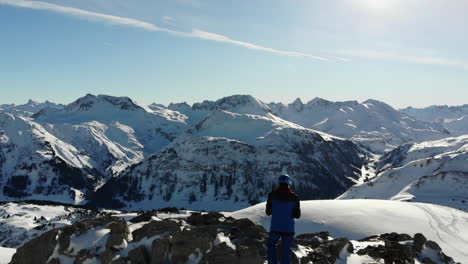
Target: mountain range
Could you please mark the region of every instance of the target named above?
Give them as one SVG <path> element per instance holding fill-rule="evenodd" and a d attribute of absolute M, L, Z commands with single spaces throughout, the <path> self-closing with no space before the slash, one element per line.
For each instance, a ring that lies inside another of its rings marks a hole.
<path fill-rule="evenodd" d="M 444 114 L 428 109 L 397 109 L 377 100 L 333 102 L 318 98 L 304 104 L 299 98 L 290 104 L 267 103 L 248 95 L 237 95 L 190 105 L 183 103 L 143 105 L 129 98 L 89 94 L 67 105 L 29 101 L 26 105 L 0 105 L 0 197 L 4 200 L 31 199 L 45 199 L 79 204 L 90 203 L 97 206 L 133 209 L 145 209 L 173 206 L 197 209 L 236 210 L 265 200 L 278 174 L 287 173 L 294 177 L 295 188 L 302 199 L 331 199 L 339 196 L 349 198 L 378 198 L 432 202 L 464 209 L 463 189 L 466 185 L 466 148 L 461 147 L 466 138 L 463 131 L 467 131 L 465 106 L 451 107 Z M 437 197 L 428 195 L 436 186 L 452 186 L 454 182 L 460 183 L 460 193 L 451 192 L 451 187 L 439 189 Z M 388 189 L 379 182 L 390 182 L 399 176 L 398 184 Z M 380 188 L 387 191 L 378 195 Z"/>

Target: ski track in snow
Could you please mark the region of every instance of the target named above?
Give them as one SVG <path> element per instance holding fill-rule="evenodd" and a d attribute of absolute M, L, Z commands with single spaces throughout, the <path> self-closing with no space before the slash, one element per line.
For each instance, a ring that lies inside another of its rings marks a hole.
<path fill-rule="evenodd" d="M 452 219 L 451 223 L 449 225 L 445 225 L 438 215 L 437 215 L 427 208 L 427 205 L 423 204 L 414 203 L 414 205 L 424 211 L 426 215 L 430 225 L 439 239 L 444 242 L 448 246 L 449 246 L 454 250 L 458 251 L 462 255 L 468 257 L 468 253 L 465 251 L 461 251 L 458 247 L 454 246 L 448 241 L 446 241 L 444 234 L 460 240 L 464 241 L 466 246 L 468 246 L 468 240 L 466 240 L 462 237 L 458 235 L 458 230 L 455 226 L 458 220 L 453 213 L 451 213 Z"/>

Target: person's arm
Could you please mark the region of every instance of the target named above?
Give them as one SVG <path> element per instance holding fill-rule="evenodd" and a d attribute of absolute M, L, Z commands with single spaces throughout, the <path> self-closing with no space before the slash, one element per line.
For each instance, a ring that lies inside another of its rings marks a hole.
<path fill-rule="evenodd" d="M 272 207 L 271 196 L 271 192 L 268 197 L 268 199 L 266 205 L 266 213 L 268 216 L 272 215 Z"/>
<path fill-rule="evenodd" d="M 296 196 L 296 205 L 294 211 L 294 218 L 299 219 L 301 215 L 300 205 L 300 201 L 298 196 Z"/>

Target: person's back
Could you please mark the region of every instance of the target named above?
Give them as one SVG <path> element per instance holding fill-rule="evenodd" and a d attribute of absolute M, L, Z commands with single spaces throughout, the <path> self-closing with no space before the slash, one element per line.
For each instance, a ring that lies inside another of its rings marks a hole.
<path fill-rule="evenodd" d="M 300 204 L 298 196 L 290 189 L 291 181 L 290 177 L 287 175 L 281 175 L 278 180 L 280 185 L 278 189 L 270 193 L 268 199 L 266 207 L 266 215 L 272 215 L 270 230 L 270 235 L 268 243 L 268 263 L 273 264 L 271 263 L 277 264 L 276 246 L 280 237 L 282 240 L 282 249 L 283 253 L 282 264 L 291 263 L 291 248 L 293 239 L 295 232 L 294 218 L 300 218 Z"/>

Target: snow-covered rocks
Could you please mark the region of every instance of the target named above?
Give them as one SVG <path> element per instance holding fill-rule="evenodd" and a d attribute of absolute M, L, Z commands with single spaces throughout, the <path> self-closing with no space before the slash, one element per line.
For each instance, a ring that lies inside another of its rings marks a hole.
<path fill-rule="evenodd" d="M 265 228 L 246 218 L 236 218 L 218 213 L 193 212 L 173 210 L 165 210 L 133 213 L 110 212 L 105 216 L 85 219 L 77 223 L 48 231 L 19 247 L 11 260 L 11 264 L 66 263 L 161 263 L 208 263 L 217 264 L 242 263 L 263 264 L 266 260 L 266 243 L 268 234 Z M 306 205 L 303 209 L 304 215 L 301 221 L 306 222 L 310 228 L 299 231 L 293 247 L 293 263 L 383 263 L 383 261 L 394 263 L 456 263 L 451 257 L 446 255 L 446 244 L 431 240 L 420 233 L 411 234 L 391 232 L 380 233 L 370 236 L 357 234 L 358 238 L 337 236 L 336 232 L 315 231 L 323 226 L 314 225 L 313 215 L 319 211 Z M 335 229 L 346 228 L 346 224 L 337 225 L 330 216 L 334 213 L 337 217 L 340 211 L 335 211 L 341 202 L 337 201 L 329 201 L 335 204 L 330 207 L 332 212 L 314 216 L 335 225 Z M 264 203 L 232 214 L 237 217 L 243 216 L 248 210 L 257 221 L 257 214 L 264 210 Z M 364 231 L 365 225 L 378 226 L 367 219 L 376 215 L 365 215 L 353 214 L 365 221 L 355 222 L 342 221 L 350 225 L 360 225 Z M 346 207 L 341 207 L 347 217 L 351 211 Z M 433 226 L 438 232 L 444 230 L 439 226 Z M 393 217 L 388 220 L 397 227 Z M 464 261 L 463 255 L 459 255 L 458 261 Z M 463 227 L 458 222 L 455 227 Z M 404 211 L 409 218 L 409 211 Z"/>
<path fill-rule="evenodd" d="M 407 234 L 413 237 L 418 233 L 422 233 L 427 239 L 434 241 L 442 248 L 443 252 L 463 264 L 468 261 L 468 254 L 466 249 L 468 244 L 468 233 L 461 230 L 468 230 L 468 213 L 452 208 L 422 203 L 410 203 L 397 201 L 375 200 L 368 199 L 364 200 L 327 200 L 301 201 L 301 218 L 296 221 L 296 235 L 326 231 L 333 237 L 345 237 L 353 241 L 378 234 L 393 233 Z M 239 219 L 247 218 L 269 230 L 270 218 L 265 215 L 265 202 L 251 207 L 225 215 Z M 357 256 L 349 255 L 348 260 L 353 259 Z M 363 243 L 360 248 L 366 247 Z"/>

